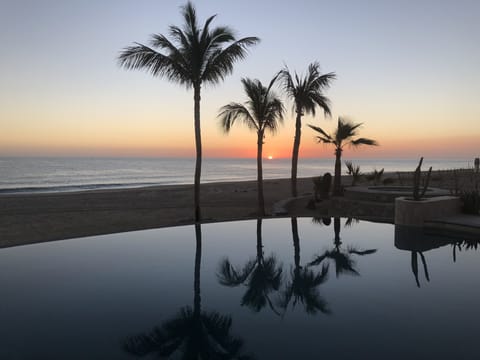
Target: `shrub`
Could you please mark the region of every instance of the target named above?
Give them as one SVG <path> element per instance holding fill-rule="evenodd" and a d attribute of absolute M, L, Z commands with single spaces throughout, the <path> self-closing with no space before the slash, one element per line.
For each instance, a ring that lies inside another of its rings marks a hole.
<path fill-rule="evenodd" d="M 360 171 L 360 166 L 358 165 L 355 166 L 351 161 L 345 161 L 345 164 L 347 168 L 347 174 L 352 176 L 352 181 L 351 186 L 354 186 L 356 183 L 363 175 Z"/>
<path fill-rule="evenodd" d="M 460 197 L 461 200 L 463 204 L 462 209 L 463 212 L 467 214 L 473 214 L 478 215 L 480 210 L 480 195 L 478 191 L 474 190 L 470 191 L 465 191 L 461 192 Z"/>
<path fill-rule="evenodd" d="M 382 168 L 382 169 L 378 171 L 375 169 L 374 168 L 373 172 L 367 175 L 366 176 L 367 180 L 372 181 L 373 181 L 374 185 L 378 185 L 382 177 L 384 172 L 384 168 Z"/>

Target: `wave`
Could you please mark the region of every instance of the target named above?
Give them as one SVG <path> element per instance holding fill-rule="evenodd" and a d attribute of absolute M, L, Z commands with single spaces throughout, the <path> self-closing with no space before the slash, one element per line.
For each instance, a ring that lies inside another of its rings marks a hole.
<path fill-rule="evenodd" d="M 144 183 L 129 183 L 107 184 L 93 184 L 71 185 L 49 186 L 28 187 L 6 188 L 0 189 L 0 194 L 21 194 L 44 193 L 72 192 L 83 191 L 96 190 L 113 189 L 136 188 L 152 186 L 166 185 L 168 183 L 153 182 L 146 182 Z"/>

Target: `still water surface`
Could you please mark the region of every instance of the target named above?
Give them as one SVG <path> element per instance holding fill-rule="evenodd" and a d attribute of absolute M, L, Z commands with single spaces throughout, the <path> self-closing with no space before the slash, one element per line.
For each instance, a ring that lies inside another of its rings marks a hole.
<path fill-rule="evenodd" d="M 300 218 L 222 223 L 141 231 L 31 245 L 0 250 L 0 319 L 0 359 L 128 359 L 140 354 L 152 359 L 161 354 L 170 359 L 193 358 L 200 352 L 210 359 L 466 359 L 479 359 L 477 341 L 480 316 L 480 264 L 476 244 L 460 242 L 455 246 L 447 241 L 413 248 L 408 237 L 396 238 L 394 225 L 354 221 L 346 225 L 347 219 L 316 220 Z"/>

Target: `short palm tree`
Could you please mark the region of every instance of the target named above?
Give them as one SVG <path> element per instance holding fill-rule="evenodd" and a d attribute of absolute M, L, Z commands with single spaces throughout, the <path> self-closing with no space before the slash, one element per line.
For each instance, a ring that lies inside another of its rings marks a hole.
<path fill-rule="evenodd" d="M 200 184 L 202 157 L 202 151 L 200 117 L 200 110 L 201 88 L 204 83 L 217 84 L 233 71 L 233 66 L 236 61 L 244 58 L 249 47 L 259 42 L 258 37 L 247 37 L 237 40 L 232 30 L 228 27 L 223 26 L 211 28 L 211 23 L 216 16 L 209 17 L 202 28 L 198 27 L 196 12 L 192 3 L 188 2 L 181 10 L 184 22 L 183 27 L 170 26 L 169 33 L 171 40 L 161 34 L 153 34 L 151 40 L 151 47 L 138 43 L 132 46 L 127 47 L 120 53 L 119 60 L 120 65 L 127 69 L 134 69 L 145 70 L 155 76 L 163 77 L 172 82 L 178 83 L 194 90 L 194 121 L 196 152 L 196 160 L 194 182 L 195 221 L 199 221 L 201 217 L 200 210 Z"/>
<path fill-rule="evenodd" d="M 267 88 L 258 79 L 252 80 L 244 77 L 241 81 L 248 99 L 245 105 L 238 103 L 231 103 L 222 107 L 218 116 L 221 122 L 221 126 L 225 133 L 228 133 L 236 120 L 239 120 L 250 129 L 257 132 L 257 178 L 258 200 L 258 211 L 260 216 L 265 215 L 263 187 L 262 152 L 265 134 L 266 130 L 273 134 L 277 131 L 279 125 L 283 120 L 285 110 L 282 102 L 272 90 L 272 87 L 278 78 L 278 74 L 271 81 Z"/>
<path fill-rule="evenodd" d="M 323 94 L 323 90 L 329 87 L 332 80 L 336 77 L 335 73 L 321 74 L 320 70 L 320 66 L 317 61 L 309 65 L 307 73 L 303 77 L 299 77 L 297 73 L 292 74 L 286 66 L 280 73 L 283 88 L 288 97 L 293 101 L 293 110 L 296 114 L 295 133 L 292 155 L 291 180 L 291 186 L 292 196 L 297 196 L 297 171 L 298 159 L 301 137 L 302 116 L 309 114 L 315 116 L 317 107 L 323 109 L 325 116 L 330 116 L 331 112 L 328 98 Z"/>
<path fill-rule="evenodd" d="M 159 358 L 206 359 L 253 359 L 253 357 L 243 353 L 243 341 L 231 335 L 232 320 L 230 316 L 222 315 L 216 312 L 206 312 L 201 310 L 200 281 L 201 249 L 201 231 L 200 224 L 195 224 L 196 242 L 195 264 L 194 275 L 194 304 L 193 309 L 187 306 L 181 309 L 176 316 L 149 332 L 128 337 L 123 343 L 124 350 L 130 354 L 142 357 L 154 353 Z"/>
<path fill-rule="evenodd" d="M 319 286 L 327 280 L 328 276 L 328 265 L 323 265 L 320 273 L 315 272 L 306 266 L 300 266 L 300 240 L 298 232 L 298 227 L 297 218 L 293 217 L 291 220 L 294 251 L 294 267 L 291 271 L 291 280 L 286 284 L 285 288 L 280 297 L 280 307 L 286 311 L 290 303 L 294 308 L 297 303 L 303 304 L 306 312 L 313 315 L 319 311 L 326 314 L 330 313 L 327 301 L 322 298 L 318 290 Z"/>
<path fill-rule="evenodd" d="M 355 268 L 355 262 L 351 255 L 357 255 L 362 256 L 372 254 L 376 252 L 376 249 L 360 250 L 353 247 L 348 247 L 346 250 L 341 247 L 340 229 L 341 227 L 340 218 L 336 217 L 334 219 L 334 248 L 330 250 L 326 250 L 323 254 L 316 256 L 314 260 L 308 265 L 311 266 L 322 264 L 324 260 L 328 259 L 332 261 L 335 265 L 336 276 L 339 277 L 340 274 L 344 274 L 359 275 L 358 271 Z M 347 219 L 346 226 L 349 226 L 353 223 Z"/>
<path fill-rule="evenodd" d="M 358 123 L 356 124 L 340 117 L 339 116 L 337 128 L 332 136 L 319 127 L 311 125 L 308 126 L 320 134 L 317 138 L 319 143 L 329 144 L 333 144 L 335 148 L 335 157 L 334 190 L 334 195 L 341 195 L 342 191 L 341 182 L 341 157 L 343 150 L 346 145 L 356 147 L 363 145 L 377 146 L 378 144 L 375 140 L 364 138 L 354 138 L 357 136 L 358 130 L 362 125 L 362 123 Z"/>
<path fill-rule="evenodd" d="M 274 254 L 267 257 L 264 256 L 262 240 L 262 220 L 260 217 L 257 221 L 257 239 L 256 258 L 248 261 L 241 269 L 236 269 L 230 262 L 228 258 L 223 259 L 220 263 L 217 275 L 220 284 L 231 287 L 246 285 L 247 289 L 242 299 L 241 304 L 251 308 L 253 311 L 258 312 L 268 305 L 275 314 L 280 315 L 275 306 L 271 298 L 271 294 L 279 291 L 282 279 L 282 268 Z"/>

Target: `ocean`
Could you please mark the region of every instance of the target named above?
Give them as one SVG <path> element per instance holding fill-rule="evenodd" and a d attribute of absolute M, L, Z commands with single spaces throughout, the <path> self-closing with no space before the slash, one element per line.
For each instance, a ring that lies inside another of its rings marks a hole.
<path fill-rule="evenodd" d="M 159 185 L 192 184 L 195 160 L 188 158 L 74 158 L 40 157 L 0 157 L 0 194 L 80 191 L 98 189 L 128 188 Z M 250 180 L 256 179 L 256 159 L 218 159 L 208 158 L 203 160 L 202 173 L 202 183 Z M 386 172 L 391 171 L 414 171 L 419 159 L 346 159 L 361 167 L 361 171 L 365 173 L 384 168 Z M 327 172 L 333 173 L 334 159 L 299 159 L 298 176 L 303 177 L 319 176 Z M 265 159 L 264 163 L 264 179 L 281 178 L 290 178 L 291 159 Z M 473 167 L 473 159 L 424 159 L 423 170 L 431 166 L 436 170 Z"/>

